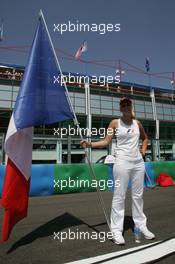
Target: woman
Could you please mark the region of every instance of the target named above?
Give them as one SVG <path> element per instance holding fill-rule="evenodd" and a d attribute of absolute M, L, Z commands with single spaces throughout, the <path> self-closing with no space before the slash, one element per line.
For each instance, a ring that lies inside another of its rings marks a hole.
<path fill-rule="evenodd" d="M 145 170 L 143 158 L 146 152 L 148 143 L 148 138 L 142 125 L 138 120 L 133 119 L 132 102 L 130 98 L 125 97 L 120 100 L 120 112 L 122 113 L 122 117 L 119 119 L 115 119 L 111 121 L 108 128 L 106 137 L 102 140 L 95 142 L 80 141 L 81 146 L 85 147 L 98 148 L 102 148 L 108 145 L 111 141 L 114 135 L 116 138 L 115 155 L 115 163 L 113 167 L 113 176 L 115 181 L 119 182 L 119 186 L 117 186 L 114 190 L 111 213 L 111 230 L 113 234 L 113 241 L 117 244 L 125 244 L 124 238 L 122 234 L 123 230 L 124 218 L 124 209 L 125 197 L 129 181 L 131 178 L 132 189 L 131 187 L 132 195 L 132 215 L 135 226 L 144 235 L 146 239 L 151 239 L 155 238 L 155 235 L 147 229 L 146 222 L 147 220 L 145 215 L 143 212 L 143 198 L 142 200 L 144 185 L 144 174 Z M 143 142 L 140 151 L 139 148 L 139 138 L 141 138 Z"/>

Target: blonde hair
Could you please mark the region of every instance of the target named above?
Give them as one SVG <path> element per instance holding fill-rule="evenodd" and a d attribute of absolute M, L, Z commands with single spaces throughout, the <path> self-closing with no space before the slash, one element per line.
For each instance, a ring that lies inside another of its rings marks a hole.
<path fill-rule="evenodd" d="M 132 110 L 132 119 L 135 119 L 136 117 L 134 110 Z"/>

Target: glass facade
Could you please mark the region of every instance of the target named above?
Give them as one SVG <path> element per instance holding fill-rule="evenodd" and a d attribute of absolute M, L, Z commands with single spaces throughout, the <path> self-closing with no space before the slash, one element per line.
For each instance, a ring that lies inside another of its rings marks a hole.
<path fill-rule="evenodd" d="M 132 99 L 134 111 L 137 119 L 140 119 L 150 139 L 149 152 L 152 152 L 152 143 L 155 139 L 156 124 L 153 116 L 155 116 L 155 109 L 156 109 L 157 118 L 160 124 L 159 127 L 160 149 L 162 155 L 166 156 L 166 153 L 172 159 L 175 155 L 172 151 L 175 140 L 175 98 L 169 95 L 168 91 L 163 93 L 155 89 L 155 104 L 156 108 L 154 109 L 152 99 L 148 87 L 143 88 L 139 88 L 139 85 L 135 86 L 132 85 L 132 92 L 130 86 L 123 83 L 118 87 L 113 86 L 112 88 L 108 87 L 108 89 L 105 87 L 90 85 L 90 98 L 92 121 L 92 127 L 95 127 L 98 131 L 101 127 L 106 129 L 111 119 L 120 117 L 119 102 L 121 97 L 128 96 Z M 0 79 L 0 138 L 4 137 L 6 132 L 11 112 L 13 108 L 19 88 L 20 80 L 9 80 Z M 81 127 L 86 127 L 85 105 L 86 101 L 85 96 L 85 91 L 83 86 L 66 84 L 68 85 L 69 94 L 75 111 L 77 115 Z M 49 137 L 53 137 L 54 133 L 54 128 L 68 127 L 71 124 L 67 122 L 61 122 L 61 124 L 56 124 L 48 126 L 35 127 L 35 136 Z M 82 151 L 79 145 L 80 136 L 74 135 L 76 136 L 71 136 L 72 144 L 71 148 L 75 155 L 81 155 Z M 50 151 L 49 147 L 56 151 L 57 147 L 57 142 L 52 143 L 44 149 Z M 62 149 L 64 156 L 67 155 L 67 143 L 62 144 Z M 96 136 L 92 136 L 92 140 L 99 139 L 99 132 Z M 34 150 L 36 146 L 45 145 L 37 142 L 34 145 Z M 66 136 L 63 136 L 62 140 L 66 141 Z M 2 143 L 0 151 L 2 154 Z M 168 144 L 169 148 L 165 146 Z M 3 159 L 1 154 L 1 160 Z"/>

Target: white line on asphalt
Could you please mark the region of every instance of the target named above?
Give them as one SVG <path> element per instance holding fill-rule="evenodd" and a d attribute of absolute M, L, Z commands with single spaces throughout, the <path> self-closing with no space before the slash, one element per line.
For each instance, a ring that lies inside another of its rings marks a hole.
<path fill-rule="evenodd" d="M 89 258 L 76 261 L 67 263 L 68 264 L 86 264 L 99 263 L 97 262 L 108 264 L 112 264 L 117 262 L 119 264 L 124 264 L 128 263 L 133 264 L 138 264 L 147 262 L 158 259 L 174 252 L 175 252 L 175 238 L 173 238 L 166 241 L 160 241 L 128 249 L 111 253 L 99 256 Z"/>

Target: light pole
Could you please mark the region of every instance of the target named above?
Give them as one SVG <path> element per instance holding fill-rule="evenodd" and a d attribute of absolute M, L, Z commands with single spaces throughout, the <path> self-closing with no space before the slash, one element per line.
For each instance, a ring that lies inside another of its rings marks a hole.
<path fill-rule="evenodd" d="M 156 145 L 155 143 L 156 150 L 155 148 L 156 152 L 156 159 L 160 160 L 160 151 L 159 134 L 159 121 L 157 117 L 157 111 L 156 107 L 155 94 L 154 89 L 151 84 L 151 77 L 149 73 L 148 74 L 149 79 L 150 95 L 152 103 L 153 119 L 155 122 L 155 137 Z"/>
<path fill-rule="evenodd" d="M 85 106 L 86 122 L 86 127 L 88 131 L 87 135 L 89 143 L 91 140 L 92 123 L 91 109 L 90 92 L 90 87 L 89 82 L 85 82 Z M 91 163 L 92 157 L 92 153 L 91 148 L 89 148 L 87 149 L 88 155 L 88 157 Z"/>
<path fill-rule="evenodd" d="M 175 72 L 172 72 L 172 78 L 171 82 L 172 86 L 172 100 L 174 100 L 174 96 L 175 86 Z"/>
<path fill-rule="evenodd" d="M 125 75 L 125 71 L 123 69 L 122 71 L 121 61 L 119 58 L 118 65 L 118 69 L 117 73 L 119 73 L 120 83 L 122 80 L 122 75 Z"/>

